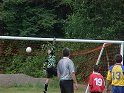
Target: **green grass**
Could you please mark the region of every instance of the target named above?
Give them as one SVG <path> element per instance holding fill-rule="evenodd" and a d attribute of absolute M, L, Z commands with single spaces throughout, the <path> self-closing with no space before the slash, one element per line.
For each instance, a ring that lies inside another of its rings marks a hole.
<path fill-rule="evenodd" d="M 11 87 L 9 88 L 0 88 L 0 93 L 43 93 L 42 90 L 43 92 L 43 88 L 38 88 L 40 87 L 36 88 L 38 87 L 34 88 L 30 87 Z M 60 93 L 60 89 L 58 88 L 49 88 L 47 93 Z M 81 90 L 82 89 L 79 89 L 74 92 L 76 93 L 82 93 Z"/>
<path fill-rule="evenodd" d="M 44 86 L 42 85 L 44 84 L 34 86 L 28 85 L 25 86 L 17 85 L 16 84 L 12 87 L 0 87 L 0 93 L 43 93 Z M 60 91 L 58 79 L 54 78 L 53 77 L 52 81 L 50 81 L 48 88 L 48 92 L 46 93 L 60 93 Z M 86 88 L 87 87 L 82 85 L 82 84 L 80 84 L 78 90 L 75 90 L 75 93 L 85 93 Z"/>
<path fill-rule="evenodd" d="M 14 87 L 0 87 L 0 93 L 43 93 L 44 86 L 42 85 L 44 84 L 33 86 L 29 85 L 25 85 L 25 86 L 15 84 L 15 85 L 12 86 Z M 59 83 L 58 79 L 54 78 L 49 82 L 48 91 L 47 93 L 60 93 Z M 83 88 L 82 87 L 77 90 L 75 90 L 75 93 L 84 93 L 82 92 Z"/>
<path fill-rule="evenodd" d="M 36 88 L 30 87 L 11 87 L 7 88 L 3 87 L 5 88 L 0 88 L 0 93 L 43 93 L 43 87 L 34 87 Z M 48 92 L 46 93 L 60 93 L 60 89 L 58 88 L 53 88 L 49 87 L 48 90 Z M 75 93 L 85 93 L 85 89 L 87 88 L 81 87 L 77 90 L 75 90 Z M 102 92 L 105 93 L 107 92 Z"/>

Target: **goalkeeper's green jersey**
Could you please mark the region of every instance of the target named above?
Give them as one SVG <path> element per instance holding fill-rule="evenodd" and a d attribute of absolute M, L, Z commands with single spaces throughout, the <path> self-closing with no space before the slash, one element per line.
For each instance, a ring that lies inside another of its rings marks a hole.
<path fill-rule="evenodd" d="M 50 55 L 52 54 L 48 55 L 47 62 L 46 60 L 44 65 L 47 69 L 48 68 L 56 67 L 56 59 L 55 55 Z"/>
<path fill-rule="evenodd" d="M 49 55 L 48 58 L 47 68 L 55 67 L 56 59 L 55 60 L 55 55 Z"/>

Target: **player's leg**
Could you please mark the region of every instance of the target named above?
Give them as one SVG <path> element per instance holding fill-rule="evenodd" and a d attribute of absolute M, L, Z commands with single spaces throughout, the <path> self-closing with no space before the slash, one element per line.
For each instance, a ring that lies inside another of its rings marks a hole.
<path fill-rule="evenodd" d="M 65 90 L 64 84 L 65 86 L 64 81 L 60 81 L 60 89 L 61 93 L 66 93 Z"/>
<path fill-rule="evenodd" d="M 114 90 L 114 91 L 111 92 L 113 93 L 124 93 L 124 86 L 116 86 Z"/>
<path fill-rule="evenodd" d="M 124 91 L 124 86 L 121 86 L 121 90 L 120 88 L 121 93 L 123 93 Z"/>
<path fill-rule="evenodd" d="M 44 91 L 42 92 L 46 93 L 48 89 L 48 85 L 49 81 L 52 76 L 51 72 L 51 68 L 48 68 L 47 71 L 47 78 L 44 85 Z"/>
<path fill-rule="evenodd" d="M 73 80 L 65 80 L 65 90 L 66 92 L 64 93 L 74 93 L 74 91 Z"/>
<path fill-rule="evenodd" d="M 62 80 L 61 79 L 60 84 L 61 93 L 74 93 L 73 81 L 71 80 Z"/>
<path fill-rule="evenodd" d="M 48 88 L 49 78 L 47 78 L 44 85 L 44 91 L 42 92 L 46 93 Z"/>
<path fill-rule="evenodd" d="M 120 93 L 117 86 L 112 86 L 112 93 Z"/>

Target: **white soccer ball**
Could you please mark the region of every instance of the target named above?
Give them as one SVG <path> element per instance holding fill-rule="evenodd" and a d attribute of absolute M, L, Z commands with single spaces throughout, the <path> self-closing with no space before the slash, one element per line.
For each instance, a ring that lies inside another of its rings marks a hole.
<path fill-rule="evenodd" d="M 30 53 L 32 51 L 31 47 L 27 47 L 26 50 L 27 53 Z"/>

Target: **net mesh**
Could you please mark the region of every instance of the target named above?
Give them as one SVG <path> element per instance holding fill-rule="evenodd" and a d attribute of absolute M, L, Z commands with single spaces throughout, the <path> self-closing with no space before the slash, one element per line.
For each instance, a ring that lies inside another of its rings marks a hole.
<path fill-rule="evenodd" d="M 74 60 L 76 61 L 73 61 L 78 63 L 76 63 L 77 65 L 77 76 L 79 79 L 80 80 L 84 82 L 85 83 L 87 83 L 88 79 L 88 77 L 90 74 L 91 72 L 92 74 L 92 69 L 93 65 L 95 65 L 97 61 L 100 54 L 102 48 L 102 44 L 100 45 L 95 45 L 94 47 L 86 49 L 81 50 L 76 53 L 76 51 L 73 55 Z M 99 64 L 100 66 L 99 72 L 105 77 L 106 77 L 107 69 L 108 71 L 108 66 L 113 65 L 115 63 L 113 57 L 114 59 L 114 55 L 118 53 L 120 53 L 120 45 L 114 44 L 107 44 L 104 48 L 104 49 L 100 58 Z"/>
<path fill-rule="evenodd" d="M 34 41 L 10 40 L 0 40 L 0 72 L 3 73 L 14 73 L 12 74 L 21 73 L 26 74 L 34 77 L 38 77 L 45 76 L 44 74 L 43 67 L 43 63 L 46 59 L 47 54 L 47 50 L 50 48 L 55 47 L 55 53 L 57 62 L 59 61 L 62 56 L 62 50 L 65 46 L 66 47 L 70 48 L 71 52 L 70 58 L 72 59 L 75 65 L 76 69 L 76 73 L 78 81 L 82 81 L 83 83 L 87 83 L 87 79 L 92 70 L 93 65 L 96 64 L 97 60 L 101 50 L 103 44 L 93 43 L 66 42 L 55 42 L 54 46 L 53 43 L 54 42 L 42 41 Z M 113 58 L 115 54 L 120 53 L 120 44 L 106 44 L 101 57 L 100 60 L 99 64 L 101 68 L 99 71 L 100 71 L 105 78 L 107 70 L 108 69 L 108 65 L 110 65 L 114 64 L 114 60 Z M 32 48 L 32 52 L 30 53 L 26 53 L 25 51 L 27 46 L 29 46 Z"/>

